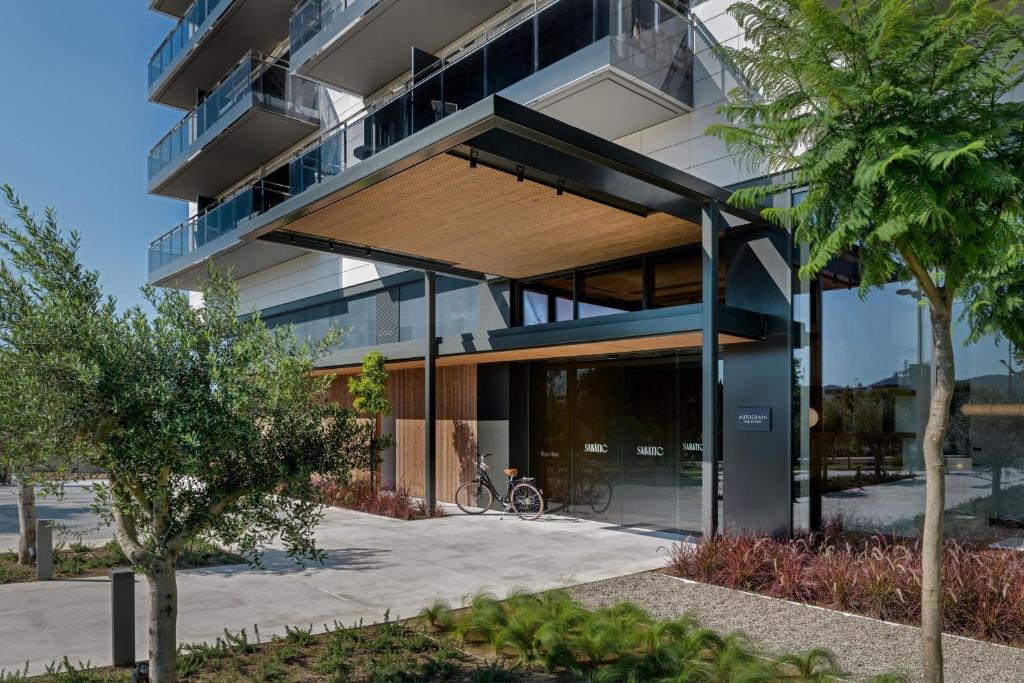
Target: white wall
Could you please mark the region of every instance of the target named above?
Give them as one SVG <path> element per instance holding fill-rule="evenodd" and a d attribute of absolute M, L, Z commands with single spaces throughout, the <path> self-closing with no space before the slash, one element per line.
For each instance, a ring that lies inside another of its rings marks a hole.
<path fill-rule="evenodd" d="M 245 312 L 264 309 L 292 301 L 378 279 L 401 271 L 401 268 L 322 253 L 312 252 L 237 280 L 241 309 Z"/>

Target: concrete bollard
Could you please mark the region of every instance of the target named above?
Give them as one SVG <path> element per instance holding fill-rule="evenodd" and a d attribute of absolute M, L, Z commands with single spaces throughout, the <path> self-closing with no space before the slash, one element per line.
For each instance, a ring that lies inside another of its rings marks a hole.
<path fill-rule="evenodd" d="M 130 569 L 115 569 L 109 571 L 109 577 L 111 581 L 111 617 L 112 661 L 114 666 L 133 666 L 135 662 L 135 606 L 134 571 Z"/>
<path fill-rule="evenodd" d="M 37 519 L 36 526 L 36 566 L 37 580 L 42 581 L 48 581 L 53 579 L 53 544 L 51 520 L 45 519 Z"/>
<path fill-rule="evenodd" d="M 111 618 L 112 662 L 115 667 L 130 667 L 135 665 L 135 606 L 134 571 L 130 569 L 113 569 L 108 572 L 111 583 Z"/>

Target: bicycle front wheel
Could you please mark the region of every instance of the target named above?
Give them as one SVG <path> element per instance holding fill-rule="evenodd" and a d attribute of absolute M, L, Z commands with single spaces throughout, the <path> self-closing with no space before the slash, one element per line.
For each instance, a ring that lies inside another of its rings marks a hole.
<path fill-rule="evenodd" d="M 460 510 L 466 514 L 475 515 L 484 513 L 490 508 L 493 501 L 493 496 L 489 489 L 480 482 L 471 481 L 464 483 L 456 490 L 455 501 Z"/>
<path fill-rule="evenodd" d="M 544 505 L 543 497 L 539 489 L 531 484 L 525 483 L 518 483 L 512 489 L 510 496 L 513 511 L 522 519 L 527 520 L 535 520 L 543 513 Z"/>

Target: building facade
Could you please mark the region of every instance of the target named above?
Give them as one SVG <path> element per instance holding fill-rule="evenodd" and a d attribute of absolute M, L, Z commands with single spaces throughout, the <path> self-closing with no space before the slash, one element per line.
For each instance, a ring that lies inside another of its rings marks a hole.
<path fill-rule="evenodd" d="M 382 466 L 383 481 L 444 501 L 472 474 L 478 452 L 538 478 L 552 511 L 630 526 L 694 532 L 742 529 L 784 535 L 840 517 L 857 528 L 915 534 L 925 507 L 921 441 L 932 382 L 927 322 L 912 284 L 893 283 L 860 299 L 856 255 L 838 259 L 818 278 L 807 282 L 796 275 L 804 251 L 789 236 L 729 202 L 730 188 L 760 179 L 704 132 L 737 79 L 716 58 L 715 45 L 741 46 L 742 33 L 726 11 L 730 0 L 312 0 L 152 0 L 150 7 L 177 20 L 150 62 L 150 99 L 187 112 L 149 156 L 149 191 L 190 202 L 190 219 L 154 240 L 149 251 L 150 280 L 195 291 L 207 260 L 232 267 L 245 309 L 313 338 L 334 324 L 347 329 L 343 344 L 321 364 L 340 375 L 333 397 L 347 402 L 344 378 L 371 348 L 386 354 L 394 416 L 383 424 L 397 442 Z M 949 526 L 956 535 L 1009 544 L 1024 535 L 1024 379 L 1019 351 L 986 339 L 958 349 L 957 391 L 946 449 Z M 797 192 L 774 201 L 800 202 Z"/>

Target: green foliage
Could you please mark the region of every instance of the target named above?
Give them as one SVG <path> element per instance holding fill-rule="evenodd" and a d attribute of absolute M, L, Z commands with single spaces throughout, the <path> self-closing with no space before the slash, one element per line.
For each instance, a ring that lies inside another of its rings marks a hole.
<path fill-rule="evenodd" d="M 730 122 L 708 128 L 761 172 L 786 174 L 783 182 L 736 191 L 734 201 L 755 206 L 779 192 L 808 187 L 806 198 L 796 207 L 764 209 L 765 217 L 795 231 L 797 239 L 810 245 L 810 256 L 803 273 L 814 276 L 835 256 L 857 249 L 863 289 L 915 276 L 933 307 L 948 312 L 957 296 L 964 300 L 975 332 L 1000 332 L 1020 343 L 1024 316 L 1024 233 L 1021 222 L 1024 193 L 1024 105 L 1009 96 L 1024 80 L 1024 21 L 1015 2 L 911 0 L 761 0 L 734 4 L 729 10 L 744 29 L 747 47 L 720 49 L 726 64 L 740 76 L 742 84 L 720 110 Z"/>
<path fill-rule="evenodd" d="M 723 636 L 698 626 L 689 615 L 667 622 L 656 621 L 635 605 L 622 603 L 590 613 L 560 590 L 537 595 L 514 595 L 502 602 L 487 594 L 472 595 L 464 612 L 457 617 L 451 633 L 467 642 L 491 644 L 498 656 L 515 660 L 517 669 L 510 671 L 497 665 L 475 671 L 474 680 L 519 680 L 518 673 L 524 666 L 541 664 L 550 672 L 567 673 L 576 681 L 727 681 L 828 680 L 840 674 L 832 655 L 820 649 L 775 661 L 760 656 L 737 635 Z"/>
<path fill-rule="evenodd" d="M 152 314 L 137 306 L 120 313 L 112 299 L 103 299 L 96 274 L 78 263 L 79 237 L 62 235 L 52 211 L 39 223 L 5 186 L 20 225 L 0 224 L 0 363 L 8 381 L 0 383 L 0 449 L 16 471 L 33 470 L 52 457 L 65 465 L 76 456 L 107 473 L 110 482 L 91 487 L 98 497 L 97 508 L 114 527 L 119 544 L 136 569 L 158 581 L 173 582 L 175 562 L 197 539 L 236 547 L 253 563 L 259 564 L 262 549 L 277 537 L 295 560 L 323 560 L 312 534 L 323 513 L 315 478 L 328 476 L 345 480 L 358 456 L 360 428 L 351 412 L 323 399 L 334 377 L 313 377 L 316 360 L 336 345 L 340 336 L 333 330 L 317 343 L 297 341 L 290 328 L 269 329 L 258 315 L 242 316 L 236 288 L 228 273 L 211 265 L 201 288 L 203 306 L 193 307 L 188 292 L 142 288 Z M 176 615 L 172 610 L 159 610 L 153 638 L 158 641 Z"/>
<path fill-rule="evenodd" d="M 451 605 L 445 601 L 439 599 L 421 610 L 418 616 L 420 624 L 434 631 L 451 632 L 455 626 L 455 618 L 451 611 Z"/>
<path fill-rule="evenodd" d="M 385 356 L 380 352 L 375 350 L 367 353 L 363 359 L 361 372 L 357 375 L 349 378 L 348 385 L 349 390 L 353 397 L 353 408 L 361 414 L 368 417 L 387 416 L 391 414 L 391 407 L 387 398 L 386 385 L 388 375 L 385 366 Z"/>
<path fill-rule="evenodd" d="M 201 537 L 237 545 L 256 562 L 262 546 L 279 535 L 292 556 L 319 559 L 311 533 L 321 513 L 311 475 L 347 471 L 357 427 L 352 414 L 320 399 L 333 377 L 312 378 L 314 361 L 338 341 L 333 333 L 317 344 L 299 343 L 288 329 L 269 330 L 258 316 L 240 317 L 236 288 L 227 273 L 211 268 L 203 285 L 203 307 L 193 307 L 186 292 L 145 287 L 143 293 L 155 313 L 151 316 L 138 307 L 119 314 L 111 300 L 102 300 L 94 275 L 77 263 L 78 237 L 63 238 L 50 211 L 44 224 L 33 222 L 26 208 L 12 199 L 23 226 L 0 228 L 0 246 L 8 253 L 11 266 L 0 266 L 0 337 L 16 372 L 25 378 L 22 390 L 33 406 L 46 406 L 37 442 L 76 446 L 95 465 L 109 473 L 110 485 L 95 484 L 129 557 L 144 572 L 155 562 L 171 561 L 193 540 Z"/>
<path fill-rule="evenodd" d="M 49 681 L 53 683 L 101 683 L 105 678 L 91 670 L 90 662 L 83 663 L 79 662 L 76 667 L 66 656 L 61 661 L 49 664 L 45 668 L 45 673 Z"/>
<path fill-rule="evenodd" d="M 6 184 L 1 188 L 17 219 L 17 225 L 0 220 L 0 373 L 4 378 L 0 385 L 0 467 L 6 466 L 31 481 L 32 475 L 45 468 L 59 479 L 73 460 L 87 452 L 89 441 L 79 428 L 78 395 L 62 393 L 61 386 L 88 375 L 88 340 L 78 334 L 80 321 L 96 310 L 112 311 L 113 301 L 103 299 L 96 272 L 85 270 L 77 260 L 79 237 L 74 231 L 64 239 L 57 224 L 56 212 L 49 207 L 40 221 Z"/>
<path fill-rule="evenodd" d="M 361 372 L 348 380 L 349 391 L 353 398 L 353 409 L 369 421 L 361 425 L 364 432 L 362 442 L 365 446 L 361 451 L 362 458 L 355 465 L 368 471 L 374 492 L 376 492 L 375 477 L 380 458 L 380 453 L 393 445 L 393 438 L 389 435 L 378 434 L 379 419 L 390 415 L 392 411 L 391 406 L 387 398 L 387 374 L 384 355 L 378 351 L 371 351 L 364 355 Z"/>

